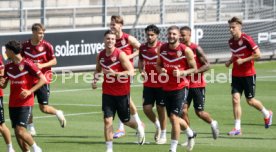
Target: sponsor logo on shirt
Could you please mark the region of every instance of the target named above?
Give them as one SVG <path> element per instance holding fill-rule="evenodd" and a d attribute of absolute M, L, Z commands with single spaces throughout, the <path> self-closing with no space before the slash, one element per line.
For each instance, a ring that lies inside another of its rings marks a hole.
<path fill-rule="evenodd" d="M 126 45 L 126 42 L 124 38 L 122 41 L 121 39 L 121 44 L 122 46 Z"/>
<path fill-rule="evenodd" d="M 180 51 L 177 51 L 177 56 L 180 57 L 182 56 L 182 51 L 178 50 Z"/>
<path fill-rule="evenodd" d="M 41 45 L 38 49 L 39 52 L 42 52 L 44 49 L 43 45 L 42 47 Z"/>
<path fill-rule="evenodd" d="M 241 45 L 242 47 L 243 42 L 242 38 L 241 41 L 240 39 L 238 43 L 240 47 Z"/>
<path fill-rule="evenodd" d="M 23 84 L 27 83 L 23 80 L 21 81 L 11 81 L 11 84 Z"/>
<path fill-rule="evenodd" d="M 24 68 L 24 65 L 19 65 L 19 67 L 18 67 L 21 72 Z"/>
<path fill-rule="evenodd" d="M 118 57 L 114 56 L 112 58 L 111 56 L 111 61 L 114 62 L 118 59 L 116 58 Z"/>

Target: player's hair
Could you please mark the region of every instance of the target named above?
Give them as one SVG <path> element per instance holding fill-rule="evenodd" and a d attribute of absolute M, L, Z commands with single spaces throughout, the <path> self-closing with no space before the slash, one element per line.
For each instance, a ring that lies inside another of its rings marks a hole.
<path fill-rule="evenodd" d="M 156 25 L 152 24 L 150 25 L 149 25 L 145 28 L 145 32 L 147 32 L 151 31 L 158 35 L 159 35 L 160 31 L 160 30 Z"/>
<path fill-rule="evenodd" d="M 113 30 L 108 30 L 104 33 L 104 37 L 105 36 L 109 34 L 111 34 L 115 35 L 115 32 L 111 31 Z"/>
<path fill-rule="evenodd" d="M 11 51 L 15 54 L 19 54 L 21 52 L 22 46 L 20 42 L 15 40 L 10 40 L 12 41 L 8 41 L 5 45 L 6 49 L 12 50 Z"/>
<path fill-rule="evenodd" d="M 235 16 L 233 17 L 232 18 L 228 20 L 228 24 L 234 23 L 235 22 L 241 25 L 242 25 L 242 20 L 239 18 Z"/>
<path fill-rule="evenodd" d="M 111 21 L 115 21 L 115 23 L 120 23 L 118 24 L 124 25 L 124 21 L 122 17 L 120 16 L 112 15 L 111 17 Z"/>
<path fill-rule="evenodd" d="M 32 31 L 37 31 L 41 30 L 45 31 L 46 30 L 43 24 L 39 23 L 34 23 L 32 26 Z"/>
<path fill-rule="evenodd" d="M 191 28 L 187 26 L 184 26 L 180 28 L 180 31 L 184 30 L 187 31 L 191 32 Z"/>
<path fill-rule="evenodd" d="M 167 30 L 168 33 L 170 30 L 178 30 L 179 32 L 179 27 L 175 25 L 170 26 Z"/>

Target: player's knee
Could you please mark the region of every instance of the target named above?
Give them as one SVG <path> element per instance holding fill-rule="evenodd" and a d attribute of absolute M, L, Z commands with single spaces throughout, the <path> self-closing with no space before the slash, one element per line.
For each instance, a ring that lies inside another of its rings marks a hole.
<path fill-rule="evenodd" d="M 111 126 L 112 124 L 112 117 L 108 117 L 110 118 L 104 118 L 104 122 L 105 126 Z"/>
<path fill-rule="evenodd" d="M 25 129 L 23 126 L 16 126 L 15 130 L 15 134 L 16 134 L 21 137 L 23 136 L 26 130 Z"/>
<path fill-rule="evenodd" d="M 40 104 L 39 106 L 40 110 L 44 113 L 47 113 L 47 107 L 48 109 L 47 105 L 44 105 Z"/>
<path fill-rule="evenodd" d="M 148 113 L 152 111 L 152 106 L 150 105 L 144 105 L 143 107 L 143 111 L 146 113 Z"/>
<path fill-rule="evenodd" d="M 203 118 L 204 112 L 203 110 L 195 110 L 196 115 L 201 118 L 202 116 Z"/>
<path fill-rule="evenodd" d="M 254 104 L 254 99 L 252 98 L 248 99 L 246 99 L 246 100 L 248 104 L 248 105 L 253 106 Z"/>
<path fill-rule="evenodd" d="M 179 120 L 179 118 L 176 114 L 172 113 L 171 113 L 169 118 L 171 123 L 173 124 L 178 118 Z"/>
<path fill-rule="evenodd" d="M 232 100 L 233 104 L 240 104 L 240 98 L 235 96 L 233 96 Z"/>

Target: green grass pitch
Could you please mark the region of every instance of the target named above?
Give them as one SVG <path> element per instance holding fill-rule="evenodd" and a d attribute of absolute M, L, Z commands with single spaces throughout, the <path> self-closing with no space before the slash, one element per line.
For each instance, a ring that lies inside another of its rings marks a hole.
<path fill-rule="evenodd" d="M 92 90 L 90 84 L 83 81 L 84 76 L 88 78 L 87 73 L 82 73 L 70 79 L 64 79 L 59 75 L 54 83 L 51 84 L 51 91 L 50 104 L 64 111 L 67 119 L 67 127 L 63 129 L 59 125 L 58 121 L 55 116 L 47 115 L 40 112 L 37 103 L 34 108 L 35 124 L 36 130 L 38 135 L 34 138 L 39 146 L 46 152 L 105 152 L 105 145 L 103 133 L 103 125 L 101 109 L 101 89 Z M 210 82 L 206 88 L 206 101 L 205 110 L 211 114 L 211 116 L 219 122 L 220 136 L 216 141 L 212 139 L 210 126 L 195 116 L 192 106 L 189 111 L 191 122 L 191 126 L 198 134 L 196 140 L 196 144 L 193 151 L 198 152 L 262 152 L 276 152 L 276 119 L 270 129 L 264 129 L 263 118 L 261 113 L 247 105 L 243 96 L 241 101 L 243 113 L 242 118 L 242 128 L 243 136 L 231 137 L 227 136 L 227 132 L 231 130 L 234 122 L 233 117 L 229 81 L 219 73 L 223 73 L 227 76 L 228 70 L 223 64 L 212 65 L 212 70 L 209 70 L 209 74 L 213 74 L 218 79 L 225 82 L 212 81 L 208 76 Z M 114 139 L 114 152 L 168 152 L 170 145 L 170 132 L 171 126 L 168 120 L 167 131 L 167 144 L 163 145 L 155 145 L 153 137 L 156 128 L 146 117 L 143 112 L 141 107 L 142 103 L 142 85 L 135 81 L 131 91 L 131 95 L 138 109 L 140 117 L 146 126 L 146 144 L 142 146 L 135 144 L 136 140 L 135 131 L 126 127 L 127 135 L 119 139 Z M 269 62 L 256 62 L 257 76 L 257 81 L 256 98 L 262 101 L 266 108 L 271 109 L 276 113 L 276 61 Z M 10 129 L 11 125 L 8 116 L 7 103 L 8 99 L 6 95 L 4 99 L 5 107 L 6 123 Z M 0 152 L 6 151 L 6 146 L 3 139 L 0 139 Z M 20 151 L 15 139 L 13 131 L 12 136 L 13 144 L 17 152 Z M 179 141 L 181 144 L 187 138 L 183 132 Z M 117 120 L 117 116 L 114 121 L 114 130 L 116 130 L 118 125 Z M 185 151 L 184 147 L 178 146 L 178 152 Z M 5 89 L 5 94 L 9 93 L 9 89 Z"/>

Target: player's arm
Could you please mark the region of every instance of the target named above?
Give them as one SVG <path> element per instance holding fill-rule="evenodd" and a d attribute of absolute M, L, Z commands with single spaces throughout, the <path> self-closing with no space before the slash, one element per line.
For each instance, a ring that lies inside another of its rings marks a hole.
<path fill-rule="evenodd" d="M 185 55 L 190 68 L 186 70 L 181 71 L 180 75 L 183 76 L 190 75 L 190 74 L 195 72 L 197 70 L 196 63 L 194 58 L 194 54 L 192 50 L 188 47 L 187 47 L 185 51 Z"/>
<path fill-rule="evenodd" d="M 225 62 L 225 66 L 228 67 L 233 63 L 233 54 L 230 59 Z"/>
<path fill-rule="evenodd" d="M 46 68 L 47 67 L 51 67 L 57 64 L 57 62 L 56 58 L 54 58 L 45 63 L 36 63 L 37 67 L 40 69 Z"/>
<path fill-rule="evenodd" d="M 198 46 L 196 50 L 197 55 L 200 61 L 203 65 L 198 69 L 197 69 L 195 73 L 199 73 L 204 72 L 209 70 L 210 66 L 210 64 L 205 54 L 203 49 L 199 46 Z"/>
<path fill-rule="evenodd" d="M 160 53 L 160 46 L 157 51 L 158 59 L 157 57 L 156 65 L 156 69 L 159 74 L 163 73 L 167 73 L 167 71 L 163 66 L 163 64 L 161 60 Z"/>
<path fill-rule="evenodd" d="M 133 47 L 134 51 L 131 55 L 127 56 L 130 58 L 128 59 L 131 59 L 139 55 L 139 48 L 141 45 L 139 41 L 134 37 L 130 35 L 128 38 L 129 44 Z"/>
<path fill-rule="evenodd" d="M 99 53 L 96 58 L 96 68 L 93 74 L 93 78 L 92 82 L 91 86 L 92 84 L 92 89 L 96 89 L 97 87 L 97 81 L 99 80 L 101 71 L 102 71 L 102 68 L 99 61 Z"/>
<path fill-rule="evenodd" d="M 38 89 L 42 87 L 46 82 L 46 78 L 45 77 L 41 72 L 40 70 L 38 76 L 39 80 L 31 89 L 27 90 L 28 89 L 22 89 L 21 87 L 22 92 L 20 93 L 20 97 L 25 98 L 32 94 L 34 92 Z"/>
<path fill-rule="evenodd" d="M 254 53 L 250 56 L 246 58 L 241 59 L 243 58 L 236 59 L 238 60 L 236 62 L 240 65 L 246 62 L 248 62 L 252 60 L 255 60 L 260 59 L 261 55 L 260 49 L 258 48 L 257 47 L 254 51 Z"/>
<path fill-rule="evenodd" d="M 142 56 L 141 51 L 139 51 L 139 55 L 138 66 L 139 71 L 141 74 L 144 70 L 144 61 Z M 139 50 L 140 50 L 140 49 L 139 48 Z"/>
<path fill-rule="evenodd" d="M 7 87 L 8 82 L 8 78 L 3 75 L 5 75 L 4 68 L 0 70 L 0 88 L 1 88 L 3 89 Z"/>
<path fill-rule="evenodd" d="M 45 77 L 42 73 L 38 75 L 39 80 L 38 83 L 35 84 L 29 91 L 32 93 L 36 91 L 36 90 L 40 88 L 47 82 Z"/>
<path fill-rule="evenodd" d="M 114 72 L 115 74 L 115 76 L 134 76 L 134 69 L 127 55 L 123 52 L 121 52 L 119 56 L 119 59 L 122 66 L 124 70 L 125 71 L 119 72 Z"/>

